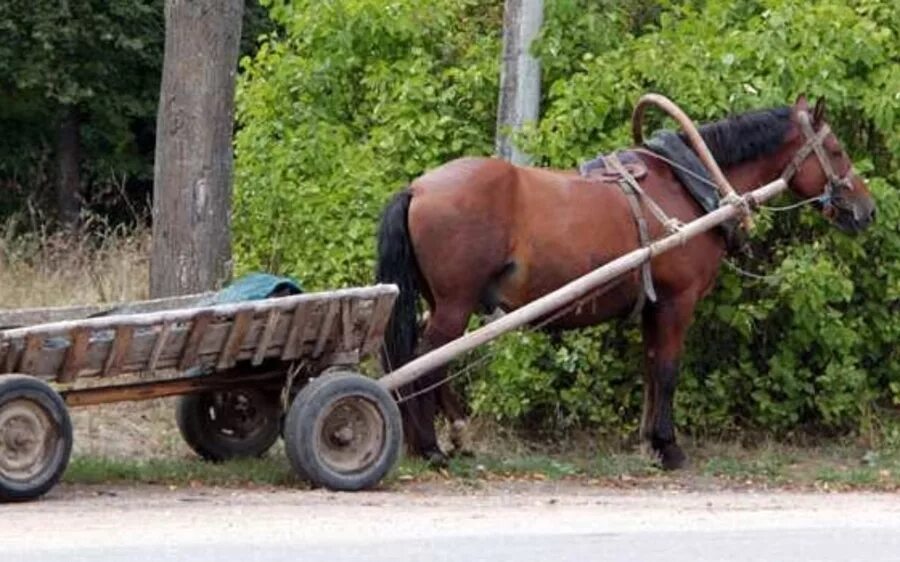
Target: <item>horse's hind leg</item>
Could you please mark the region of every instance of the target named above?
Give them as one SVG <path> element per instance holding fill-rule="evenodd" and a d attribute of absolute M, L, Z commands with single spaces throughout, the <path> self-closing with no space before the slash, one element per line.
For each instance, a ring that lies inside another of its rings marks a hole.
<path fill-rule="evenodd" d="M 412 421 L 407 426 L 411 448 L 434 464 L 442 464 L 446 462 L 446 457 L 437 442 L 435 427 L 435 418 L 440 406 L 450 418 L 456 413 L 461 414 L 462 410 L 457 397 L 456 406 L 450 401 L 443 401 L 449 396 L 441 394 L 447 392 L 448 384 L 438 385 L 446 378 L 447 367 L 441 367 L 433 370 L 422 376 L 401 393 L 405 395 L 416 394 L 405 406 Z M 429 319 L 421 340 L 417 355 L 423 354 L 430 350 L 441 346 L 459 337 L 464 333 L 469 317 L 474 309 L 474 303 L 448 303 L 438 301 Z"/>
<path fill-rule="evenodd" d="M 454 448 L 452 454 L 456 455 L 471 456 L 473 453 L 468 433 L 468 421 L 462 401 L 459 396 L 453 388 L 450 381 L 438 388 L 438 398 L 441 409 L 447 419 L 450 423 L 450 439 Z"/>

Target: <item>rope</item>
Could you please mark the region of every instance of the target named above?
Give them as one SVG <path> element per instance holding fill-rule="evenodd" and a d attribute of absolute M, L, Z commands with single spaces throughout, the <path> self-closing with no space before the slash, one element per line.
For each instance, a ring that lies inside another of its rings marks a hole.
<path fill-rule="evenodd" d="M 728 258 L 724 258 L 723 262 L 738 274 L 755 280 L 764 281 L 780 281 L 785 276 L 781 275 L 770 275 L 754 273 L 746 270 L 737 265 Z"/>
<path fill-rule="evenodd" d="M 760 205 L 759 208 L 771 212 L 779 212 L 792 210 L 809 204 L 818 201 L 822 201 L 824 200 L 823 196 L 813 196 L 815 197 L 808 198 L 795 203 L 783 206 L 772 206 Z"/>

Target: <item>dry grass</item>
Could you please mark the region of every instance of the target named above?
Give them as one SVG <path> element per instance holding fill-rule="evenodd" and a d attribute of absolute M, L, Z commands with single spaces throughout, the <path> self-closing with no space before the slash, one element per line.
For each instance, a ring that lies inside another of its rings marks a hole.
<path fill-rule="evenodd" d="M 0 228 L 0 308 L 23 308 L 88 304 L 140 300 L 148 298 L 150 232 L 146 229 L 131 232 L 94 225 L 94 233 L 89 235 L 87 231 L 68 233 L 15 235 L 16 225 L 11 221 Z M 71 410 L 76 433 L 75 444 L 76 455 L 86 454 L 114 458 L 144 458 L 179 457 L 188 455 L 188 449 L 182 442 L 174 425 L 172 398 L 142 402 L 127 402 Z"/>
<path fill-rule="evenodd" d="M 0 232 L 0 308 L 20 308 L 113 302 L 146 299 L 148 294 L 150 233 L 145 230 L 130 233 L 120 229 L 106 229 L 102 235 L 91 235 L 81 232 L 14 236 L 15 225 L 7 224 Z"/>

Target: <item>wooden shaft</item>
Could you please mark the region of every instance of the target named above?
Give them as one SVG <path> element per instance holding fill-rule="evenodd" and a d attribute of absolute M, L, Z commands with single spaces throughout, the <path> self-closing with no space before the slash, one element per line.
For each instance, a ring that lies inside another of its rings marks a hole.
<path fill-rule="evenodd" d="M 635 143 L 639 145 L 643 142 L 642 124 L 644 112 L 649 105 L 656 105 L 662 109 L 678 122 L 684 132 L 687 136 L 698 156 L 707 168 L 718 187 L 721 195 L 725 197 L 735 194 L 735 192 L 718 165 L 693 122 L 676 104 L 664 96 L 650 93 L 642 96 L 635 107 L 632 118 L 633 135 Z"/>
<path fill-rule="evenodd" d="M 683 244 L 688 240 L 713 228 L 737 215 L 740 211 L 736 204 L 730 204 L 715 210 L 683 226 L 679 232 L 660 239 L 649 246 L 632 251 L 540 298 L 474 331 L 429 352 L 417 358 L 380 379 L 378 384 L 389 390 L 395 390 L 434 369 L 448 363 L 457 357 L 506 333 L 523 326 L 557 310 L 580 298 L 596 288 L 637 267 L 654 256 Z M 749 203 L 761 203 L 781 193 L 788 186 L 781 178 L 744 195 L 743 199 Z"/>

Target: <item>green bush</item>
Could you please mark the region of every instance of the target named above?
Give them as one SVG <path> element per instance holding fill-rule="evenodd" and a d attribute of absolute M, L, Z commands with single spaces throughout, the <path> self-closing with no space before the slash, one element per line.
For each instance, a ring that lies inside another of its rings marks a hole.
<path fill-rule="evenodd" d="M 543 165 L 568 168 L 599 151 L 628 145 L 632 103 L 646 90 L 667 94 L 700 122 L 748 109 L 789 103 L 800 92 L 829 98 L 829 118 L 878 199 L 878 222 L 861 237 L 842 236 L 809 210 L 762 217 L 753 242 L 755 256 L 740 265 L 774 276 L 766 281 L 749 280 L 724 267 L 716 292 L 701 305 L 687 345 L 677 409 L 681 428 L 706 432 L 761 429 L 782 435 L 797 429 L 834 432 L 855 431 L 870 421 L 874 407 L 900 405 L 900 180 L 896 155 L 900 153 L 900 12 L 896 3 L 825 0 L 803 3 L 782 0 L 682 2 L 547 0 L 543 35 L 537 49 L 544 63 L 542 120 L 518 140 Z M 270 12 L 285 34 L 266 37 L 256 57 L 244 61 L 238 98 L 237 195 L 234 218 L 236 253 L 241 269 L 262 268 L 294 274 L 316 289 L 371 282 L 376 218 L 387 197 L 421 172 L 459 155 L 492 153 L 500 46 L 500 3 L 483 0 L 412 0 L 387 4 L 377 0 L 334 0 L 326 2 L 272 2 Z M 638 330 L 610 325 L 564 335 L 558 342 L 543 334 L 510 335 L 476 353 L 486 363 L 466 385 L 475 410 L 505 421 L 538 428 L 596 427 L 617 435 L 635 429 L 641 411 L 640 352 Z"/>

